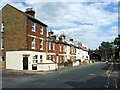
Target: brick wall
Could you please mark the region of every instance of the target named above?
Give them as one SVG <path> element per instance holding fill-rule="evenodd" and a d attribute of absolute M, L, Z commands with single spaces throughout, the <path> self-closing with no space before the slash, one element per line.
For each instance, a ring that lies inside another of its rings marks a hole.
<path fill-rule="evenodd" d="M 3 17 L 2 18 L 5 25 L 4 39 L 4 43 L 5 47 L 4 45 L 5 52 L 8 51 L 14 50 L 14 51 L 22 49 L 26 49 L 26 35 L 27 21 L 26 22 L 27 17 L 25 15 L 14 8 L 8 5 L 7 6 L 3 8 L 2 12 L 3 16 L 2 14 Z"/>
<path fill-rule="evenodd" d="M 35 51 L 46 52 L 46 27 L 39 24 L 38 22 L 31 19 L 28 19 L 28 23 L 27 32 L 27 36 L 28 34 L 27 38 L 28 50 Z M 35 36 L 36 38 L 35 43 L 36 45 L 35 44 L 36 48 L 37 49 L 33 50 L 31 48 L 32 40 L 32 36 Z M 43 38 L 43 41 L 44 45 L 43 50 L 40 50 L 40 38 Z M 32 21 L 36 24 L 35 28 L 36 28 L 35 32 L 32 31 Z M 43 28 L 43 34 L 40 34 L 40 29 L 41 25 Z"/>
<path fill-rule="evenodd" d="M 5 64 L 4 66 L 4 61 L 0 61 L 0 69 L 3 68 L 4 68 Z"/>

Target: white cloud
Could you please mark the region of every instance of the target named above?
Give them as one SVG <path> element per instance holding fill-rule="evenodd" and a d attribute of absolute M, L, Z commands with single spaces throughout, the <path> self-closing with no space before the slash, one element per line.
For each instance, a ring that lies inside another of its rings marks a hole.
<path fill-rule="evenodd" d="M 35 0 L 34 2 L 30 0 L 25 0 L 31 4 L 33 3 L 37 4 L 39 2 L 119 2 L 119 0 Z"/>
<path fill-rule="evenodd" d="M 109 34 L 105 33 L 107 31 L 101 30 L 101 26 L 104 26 L 109 25 L 115 22 L 117 22 L 117 18 L 118 16 L 117 12 L 115 13 L 109 12 L 104 10 L 104 6 L 109 4 L 110 3 L 106 3 L 102 5 L 100 2 L 100 4 L 98 3 L 91 5 L 86 5 L 78 3 L 53 3 L 49 3 L 48 2 L 46 6 L 45 3 L 41 5 L 43 6 L 38 8 L 40 11 L 44 11 L 44 13 L 42 16 L 42 12 L 38 13 L 40 19 L 41 16 L 41 19 L 47 23 L 48 23 L 49 26 L 53 28 L 58 28 L 60 29 L 61 30 L 53 30 L 58 33 L 65 32 L 68 38 L 75 38 L 77 42 L 78 41 L 84 42 L 86 44 L 91 48 L 94 48 L 98 46 L 101 41 L 109 40 L 113 40 L 113 37 L 109 36 Z M 49 4 L 50 4 L 51 7 L 48 9 L 44 8 L 47 6 L 49 6 Z M 80 25 L 80 23 L 82 24 L 86 24 L 84 25 Z M 59 28 L 63 28 L 64 29 L 62 29 Z M 116 33 L 115 31 L 114 34 Z"/>
<path fill-rule="evenodd" d="M 97 48 L 95 47 L 99 46 L 100 42 L 103 41 L 113 40 L 113 35 L 111 36 L 108 35 L 113 33 L 114 35 L 117 33 L 116 30 L 117 25 L 113 28 L 112 28 L 108 31 L 101 30 L 101 27 L 109 25 L 115 22 L 117 22 L 118 15 L 117 12 L 111 12 L 104 10 L 104 7 L 108 5 L 112 2 L 118 2 L 118 0 L 109 0 L 109 2 L 106 0 L 100 0 L 102 1 L 96 0 L 92 0 L 94 3 L 89 5 L 80 3 L 78 2 L 85 2 L 89 0 L 69 0 L 61 0 L 63 1 L 56 0 L 49 0 L 45 1 L 41 0 L 37 0 L 33 1 L 29 0 L 25 0 L 25 4 L 26 3 L 35 9 L 36 13 L 36 18 L 37 18 L 47 24 L 49 27 L 54 29 L 55 33 L 59 34 L 63 32 L 66 33 L 67 37 L 68 37 L 67 39 L 71 38 L 75 38 L 76 41 L 85 43 L 89 48 Z M 15 3 L 10 1 L 12 0 L 9 0 L 11 4 L 20 9 L 24 11 L 28 7 L 21 3 Z M 104 2 L 102 3 L 97 3 L 99 2 Z M 6 0 L 7 3 L 8 0 Z M 60 2 L 58 3 L 57 1 L 58 1 Z M 90 2 L 92 1 L 90 0 Z M 109 33 L 106 33 L 107 32 Z"/>
<path fill-rule="evenodd" d="M 113 26 L 111 29 L 111 30 L 108 31 L 108 33 L 113 34 L 113 35 L 117 33 L 118 33 L 118 27 L 117 26 Z"/>

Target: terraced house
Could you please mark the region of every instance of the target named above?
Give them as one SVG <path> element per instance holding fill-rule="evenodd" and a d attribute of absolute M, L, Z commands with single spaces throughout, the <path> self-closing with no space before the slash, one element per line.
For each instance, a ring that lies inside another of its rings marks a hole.
<path fill-rule="evenodd" d="M 2 17 L 0 39 L 1 37 L 1 48 L 0 57 L 2 61 L 5 61 L 5 65 L 6 69 L 28 70 L 52 70 L 58 68 L 58 64 L 60 65 L 64 65 L 64 63 L 70 61 L 75 63 L 76 59 L 82 60 L 82 61 L 86 60 L 90 60 L 89 59 L 87 48 L 85 48 L 81 45 L 80 47 L 78 44 L 78 46 L 74 44 L 74 40 L 72 38 L 68 43 L 65 39 L 66 35 L 62 34 L 58 37 L 54 33 L 53 31 L 49 31 L 47 34 L 47 25 L 39 20 L 35 18 L 35 11 L 31 8 L 26 9 L 26 11 L 24 12 L 8 4 L 2 8 Z M 86 59 L 83 57 L 87 57 Z"/>
<path fill-rule="evenodd" d="M 35 15 L 35 11 L 31 8 L 26 9 L 25 13 L 12 6 L 8 4 L 2 8 L 2 24 L 4 24 L 4 52 L 3 52 L 5 60 L 7 60 L 7 62 L 5 62 L 6 68 L 22 70 L 26 69 L 31 70 L 32 70 L 32 64 L 40 63 L 42 59 L 43 60 L 46 60 L 46 31 L 47 25 L 43 23 L 34 17 Z M 15 64 L 13 65 L 11 60 L 12 58 L 13 59 Z M 6 57 L 11 57 L 11 59 L 9 59 Z M 8 52 L 8 56 L 7 54 Z"/>

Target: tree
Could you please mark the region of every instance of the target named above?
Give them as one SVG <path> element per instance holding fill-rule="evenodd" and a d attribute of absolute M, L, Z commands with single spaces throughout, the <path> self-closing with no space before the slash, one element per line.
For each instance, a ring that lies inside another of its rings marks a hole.
<path fill-rule="evenodd" d="M 119 36 L 115 38 L 114 43 L 116 45 L 120 45 L 120 35 L 117 35 Z"/>
<path fill-rule="evenodd" d="M 120 61 L 120 35 L 119 33 L 118 37 L 115 38 L 114 43 L 116 46 L 117 44 L 116 53 L 116 58 L 114 59 L 119 59 L 119 63 Z"/>
<path fill-rule="evenodd" d="M 106 60 L 104 61 L 108 60 L 112 60 L 111 59 L 113 55 L 113 49 L 114 47 L 113 42 L 102 42 L 100 46 L 99 47 L 98 51 L 102 58 L 102 60 Z"/>

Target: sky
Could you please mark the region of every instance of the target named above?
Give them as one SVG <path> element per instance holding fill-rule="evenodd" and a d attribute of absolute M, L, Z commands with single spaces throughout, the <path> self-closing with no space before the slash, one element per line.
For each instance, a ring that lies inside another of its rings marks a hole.
<path fill-rule="evenodd" d="M 80 42 L 84 44 L 89 48 L 91 49 L 95 49 L 99 47 L 101 42 L 103 41 L 110 42 L 114 40 L 118 35 L 118 0 L 43 0 L 33 0 L 35 1 L 29 0 L 19 0 L 21 1 L 15 0 L 0 0 L 0 9 L 6 4 L 8 3 L 17 8 L 23 11 L 25 11 L 27 7 L 28 8 L 32 7 L 35 11 L 36 12 L 35 17 L 44 23 L 48 25 L 48 30 L 53 30 L 58 36 L 62 33 L 64 33 L 66 35 L 66 39 L 68 42 L 70 38 L 72 38 L 76 41 L 74 42 Z"/>

